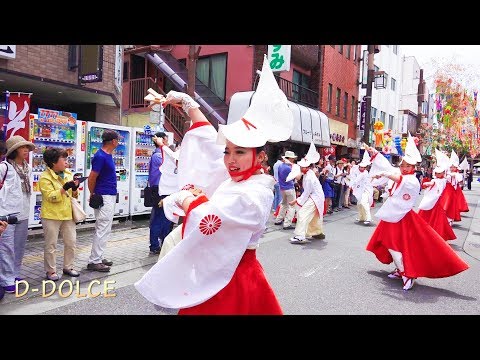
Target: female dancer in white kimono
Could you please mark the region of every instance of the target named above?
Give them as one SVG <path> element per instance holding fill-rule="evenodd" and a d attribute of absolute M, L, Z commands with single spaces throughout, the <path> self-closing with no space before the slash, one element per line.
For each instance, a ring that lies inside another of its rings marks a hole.
<path fill-rule="evenodd" d="M 281 308 L 260 264 L 256 258 L 256 249 L 270 215 L 273 198 L 274 177 L 261 173 L 261 164 L 265 157 L 263 147 L 267 141 L 283 141 L 290 137 L 293 125 L 293 116 L 283 92 L 279 89 L 265 56 L 260 81 L 250 106 L 243 118 L 229 125 L 220 125 L 218 134 L 199 109 L 199 105 L 186 94 L 171 92 L 167 95 L 165 104 L 181 104 L 192 120 L 193 124 L 182 142 L 182 149 L 179 160 L 180 167 L 188 155 L 196 161 L 187 163 L 192 174 L 200 167 L 210 166 L 216 167 L 223 156 L 224 168 L 231 175 L 213 193 L 209 199 L 204 193 L 196 196 L 189 190 L 182 190 L 165 198 L 163 202 L 167 214 L 171 208 L 177 206 L 176 215 L 185 214 L 182 230 L 182 240 L 144 275 L 135 285 L 138 291 L 150 302 L 165 308 L 180 308 L 179 314 L 282 314 Z M 197 172 L 197 179 L 205 181 L 204 174 Z M 179 179 L 183 175 L 179 166 Z M 186 184 L 185 189 L 195 184 Z"/>
<path fill-rule="evenodd" d="M 309 150 L 304 158 L 297 163 L 303 176 L 303 180 L 302 184 L 303 190 L 302 194 L 295 200 L 289 204 L 296 205 L 300 208 L 297 211 L 297 221 L 294 232 L 294 237 L 290 238 L 290 243 L 306 243 L 306 238 L 325 239 L 323 231 L 323 215 L 325 198 L 322 187 L 313 169 L 314 165 L 319 161 L 320 155 L 316 150 L 314 144 L 311 142 Z M 287 182 L 290 176 L 290 174 L 287 178 Z"/>
<path fill-rule="evenodd" d="M 429 182 L 422 183 L 422 186 L 425 190 L 424 195 L 418 207 L 419 208 L 418 215 L 424 219 L 444 240 L 452 240 L 456 239 L 456 236 L 452 229 L 443 206 L 444 191 L 446 187 L 447 181 L 445 174 L 449 161 L 448 157 L 437 149 L 436 150 L 436 159 L 437 165 L 433 172 L 435 177 Z"/>
<path fill-rule="evenodd" d="M 421 161 L 421 156 L 416 147 L 413 138 L 409 135 L 404 156 L 400 165 L 401 174 L 396 173 L 395 169 L 384 156 L 373 148 L 367 149 L 372 155 L 372 166 L 369 174 L 375 178 L 386 177 L 393 181 L 386 187 L 389 197 L 375 215 L 381 220 L 367 245 L 366 250 L 373 252 L 379 261 L 385 264 L 395 263 L 396 269 L 387 277 L 402 279 L 404 291 L 412 288 L 417 277 L 439 278 L 451 276 L 468 269 L 468 264 L 463 261 L 433 228 L 428 225 L 417 213 L 412 210 L 420 191 L 420 184 L 415 175 L 415 164 Z"/>

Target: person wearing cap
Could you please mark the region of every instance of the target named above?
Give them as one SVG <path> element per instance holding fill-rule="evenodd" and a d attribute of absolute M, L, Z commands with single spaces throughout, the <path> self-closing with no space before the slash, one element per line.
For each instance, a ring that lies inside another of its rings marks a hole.
<path fill-rule="evenodd" d="M 290 137 L 293 126 L 293 116 L 284 93 L 279 89 L 269 65 L 269 60 L 265 57 L 260 80 L 249 108 L 242 118 L 227 125 L 219 125 L 218 134 L 200 110 L 198 104 L 188 95 L 171 91 L 167 95 L 165 104 L 180 104 L 193 122 L 183 141 L 179 162 L 179 182 L 183 188 L 184 175 L 193 180 L 193 175 L 207 186 L 207 180 L 216 181 L 212 176 L 207 177 L 201 172 L 202 168 L 217 170 L 220 176 L 225 173 L 230 176 L 216 188 L 211 196 L 206 191 L 196 196 L 188 187 L 163 199 L 166 210 L 173 204 L 176 208 L 175 214 L 185 214 L 181 241 L 146 273 L 134 286 L 149 301 L 161 307 L 179 309 L 179 315 L 197 314 L 224 315 L 281 315 L 282 310 L 261 266 L 256 257 L 256 249 L 270 215 L 273 196 L 274 177 L 261 173 L 261 164 L 265 156 L 264 147 L 267 141 L 273 142 L 284 141 Z M 191 161 L 199 156 L 192 149 L 202 149 L 202 161 L 184 162 L 188 157 Z M 223 157 L 223 170 L 218 166 Z"/>
<path fill-rule="evenodd" d="M 370 224 L 372 220 L 370 211 L 373 200 L 373 186 L 367 168 L 371 163 L 369 153 L 365 150 L 362 160 L 358 165 L 358 171 L 357 169 L 353 172 L 350 184 L 353 194 L 357 201 L 357 205 L 358 217 L 354 220 L 357 222 L 362 222 L 366 225 Z"/>
<path fill-rule="evenodd" d="M 448 157 L 435 148 L 436 154 L 437 165 L 434 170 L 435 178 L 430 181 L 422 183 L 422 188 L 425 189 L 423 197 L 418 207 L 418 215 L 424 219 L 445 241 L 449 240 L 453 240 L 457 238 L 450 224 L 443 206 L 444 192 L 447 181 L 445 175 L 448 164 Z"/>
<path fill-rule="evenodd" d="M 282 198 L 279 210 L 274 223 L 276 225 L 283 225 L 283 230 L 294 229 L 295 227 L 292 222 L 295 215 L 295 207 L 291 204 L 296 198 L 295 184 L 294 179 L 288 181 L 286 180 L 291 171 L 297 157 L 297 156 L 293 151 L 287 150 L 282 157 L 284 162 L 278 166 L 278 180 L 280 192 Z"/>
<path fill-rule="evenodd" d="M 102 146 L 95 154 L 92 159 L 92 165 L 88 180 L 88 188 L 91 196 L 95 194 L 102 196 L 103 206 L 94 209 L 95 220 L 95 231 L 92 243 L 92 247 L 87 266 L 88 270 L 103 272 L 109 272 L 113 262 L 104 257 L 104 253 L 111 230 L 113 222 L 117 192 L 117 179 L 115 165 L 112 154 L 119 143 L 119 135 L 115 130 L 105 129 L 102 134 Z"/>
<path fill-rule="evenodd" d="M 469 265 L 458 256 L 455 252 L 434 229 L 425 222 L 413 209 L 415 203 L 419 195 L 420 185 L 415 175 L 415 165 L 422 160 L 421 156 L 415 144 L 413 137 L 409 135 L 404 155 L 400 164 L 400 174 L 394 168 L 384 156 L 372 147 L 368 147 L 372 163 L 370 175 L 376 178 L 387 177 L 390 181 L 386 188 L 389 196 L 375 215 L 380 221 L 370 239 L 365 250 L 372 252 L 380 262 L 387 264 L 394 263 L 396 267 L 393 272 L 388 274 L 389 278 L 402 280 L 404 290 L 410 290 L 418 277 L 437 278 L 449 277 L 468 269 Z"/>
<path fill-rule="evenodd" d="M 160 194 L 159 189 L 159 182 L 165 170 L 161 168 L 164 162 L 165 154 L 166 151 L 172 152 L 169 147 L 167 134 L 164 132 L 157 132 L 152 138 L 156 148 L 151 157 L 149 164 L 149 169 L 148 182 L 152 189 L 152 194 L 155 194 L 154 197 L 150 220 L 150 253 L 159 255 L 164 239 L 172 229 L 173 223 L 166 218 L 162 207 L 158 205 L 162 199 L 173 192 L 173 191 Z"/>
<path fill-rule="evenodd" d="M 0 164 L 0 181 L 3 181 L 0 200 L 0 215 L 10 215 L 14 214 L 17 218 L 17 223 L 9 225 L 1 236 L 0 245 L 0 284 L 7 293 L 15 293 L 15 280 L 22 280 L 21 273 L 21 268 L 28 236 L 28 221 L 30 210 L 30 199 L 32 192 L 32 183 L 31 168 L 28 162 L 30 151 L 34 150 L 35 145 L 29 141 L 25 140 L 22 136 L 15 135 L 6 140 L 6 160 Z"/>
<path fill-rule="evenodd" d="M 303 191 L 299 197 L 291 202 L 291 206 L 296 205 L 300 208 L 297 212 L 297 220 L 294 232 L 294 236 L 289 241 L 294 244 L 307 242 L 307 238 L 322 239 L 326 239 L 323 230 L 323 221 L 324 203 L 325 199 L 322 187 L 314 171 L 314 167 L 320 158 L 320 154 L 317 152 L 313 143 L 311 143 L 309 150 L 303 159 L 296 164 L 300 167 L 300 174 L 297 175 L 297 179 L 303 177 L 302 183 Z"/>

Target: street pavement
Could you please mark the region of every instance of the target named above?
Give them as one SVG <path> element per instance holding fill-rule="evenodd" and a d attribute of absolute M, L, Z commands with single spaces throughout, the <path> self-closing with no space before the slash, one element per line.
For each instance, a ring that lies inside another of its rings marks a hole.
<path fill-rule="evenodd" d="M 121 222 L 115 221 L 111 237 L 104 256 L 115 263 L 109 273 L 92 272 L 86 269 L 91 246 L 93 223 L 78 226 L 76 262 L 76 269 L 82 273 L 79 278 L 62 277 L 56 284 L 57 289 L 51 296 L 45 297 L 52 289 L 52 284 L 46 284 L 44 294 L 42 285 L 45 275 L 43 268 L 43 241 L 41 229 L 31 230 L 23 263 L 23 275 L 28 285 L 28 291 L 23 284 L 19 286 L 19 296 L 12 294 L 5 294 L 5 298 L 0 303 L 0 314 L 148 314 L 165 315 L 176 314 L 176 310 L 157 310 L 137 293 L 132 284 L 142 276 L 157 260 L 157 256 L 150 254 L 148 246 L 148 215 Z M 310 247 L 298 245 L 283 244 L 293 233 L 273 224 L 273 215 L 269 220 L 265 233 L 260 242 L 260 251 L 268 245 L 292 246 L 294 250 L 287 252 L 291 254 L 299 250 L 306 255 L 305 250 L 323 250 L 330 239 L 335 226 L 356 216 L 355 208 L 339 212 L 325 217 L 325 226 L 327 241 L 319 241 Z M 480 183 L 475 179 L 472 190 L 464 190 L 471 211 L 465 215 L 467 230 L 463 224 L 454 226 L 454 231 L 466 231 L 465 240 L 451 245 L 457 250 L 462 251 L 476 261 L 480 260 Z M 322 259 L 322 265 L 317 258 L 312 258 L 312 264 L 318 263 L 306 271 L 298 271 L 302 278 L 307 279 L 324 267 L 326 262 L 335 262 L 340 258 L 336 256 L 329 259 Z M 289 261 L 282 252 L 270 258 L 260 259 L 267 273 L 276 264 Z M 61 273 L 63 258 L 63 244 L 60 239 L 57 248 L 57 270 Z M 344 230 L 354 238 L 367 227 L 363 227 L 358 231 L 353 226 Z M 289 288 L 279 282 L 280 291 L 286 293 L 281 298 L 288 298 Z M 283 275 L 274 273 L 271 280 L 274 284 Z M 288 270 L 293 273 L 299 265 L 292 263 Z M 62 297 L 58 289 L 63 280 L 73 280 L 64 282 Z M 110 301 L 109 305 L 96 307 L 98 303 L 108 304 L 105 300 Z M 70 284 L 73 284 L 72 295 L 68 294 Z M 93 289 L 89 294 L 88 287 L 94 283 Z M 259 259 L 264 255 L 259 251 Z M 99 297 L 91 297 L 100 292 Z M 375 211 L 382 205 L 377 204 Z M 380 274 L 369 272 L 375 276 Z"/>

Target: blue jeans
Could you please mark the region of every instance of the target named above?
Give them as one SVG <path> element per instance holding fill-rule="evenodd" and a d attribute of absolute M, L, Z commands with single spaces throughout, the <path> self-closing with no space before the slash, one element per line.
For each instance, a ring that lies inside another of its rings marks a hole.
<path fill-rule="evenodd" d="M 278 181 L 274 186 L 274 198 L 272 208 L 275 212 L 278 206 L 281 202 L 282 200 L 282 196 L 280 192 L 280 189 Z"/>
<path fill-rule="evenodd" d="M 0 286 L 10 286 L 15 284 L 15 277 L 21 277 L 21 268 L 28 236 L 28 219 L 17 221 L 17 224 L 9 224 L 0 238 Z"/>
<path fill-rule="evenodd" d="M 160 249 L 161 245 L 166 236 L 172 231 L 173 227 L 173 223 L 167 219 L 164 213 L 163 207 L 159 208 L 157 206 L 153 206 L 152 209 L 150 221 L 150 251 L 154 251 Z M 167 195 L 160 196 L 160 200 L 166 197 Z"/>

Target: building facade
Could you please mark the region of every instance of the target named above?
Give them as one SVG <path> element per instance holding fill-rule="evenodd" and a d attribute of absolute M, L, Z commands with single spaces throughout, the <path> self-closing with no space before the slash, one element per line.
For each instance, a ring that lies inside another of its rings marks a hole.
<path fill-rule="evenodd" d="M 11 49 L 15 49 L 9 58 L 0 58 L 0 90 L 3 94 L 7 91 L 13 92 L 31 93 L 30 113 L 36 113 L 39 108 L 44 108 L 77 113 L 78 120 L 93 121 L 120 125 L 121 82 L 121 58 L 123 50 L 120 45 L 8 45 Z M 5 97 L 1 101 L 4 107 Z"/>
<path fill-rule="evenodd" d="M 373 87 L 372 92 L 370 128 L 371 132 L 369 139 L 371 143 L 373 131 L 373 125 L 375 121 L 380 120 L 384 125 L 384 129 L 391 129 L 393 134 L 400 133 L 401 126 L 399 114 L 401 94 L 402 94 L 402 67 L 403 61 L 401 53 L 401 46 L 397 45 L 381 45 L 380 52 L 374 55 L 374 72 L 383 72 L 383 82 L 384 88 L 379 88 Z M 366 93 L 366 74 L 361 74 L 365 76 L 362 82 L 364 86 L 360 85 L 360 95 L 362 100 Z M 362 57 L 366 59 L 368 55 L 366 53 L 368 45 L 362 45 Z"/>
<path fill-rule="evenodd" d="M 319 90 L 320 96 L 320 102 L 319 106 L 320 110 L 326 114 L 329 119 L 331 143 L 335 150 L 336 157 L 350 156 L 358 157 L 357 134 L 356 128 L 358 116 L 359 91 L 358 82 L 360 71 L 361 45 L 321 45 L 322 49 L 321 54 L 321 81 Z"/>

